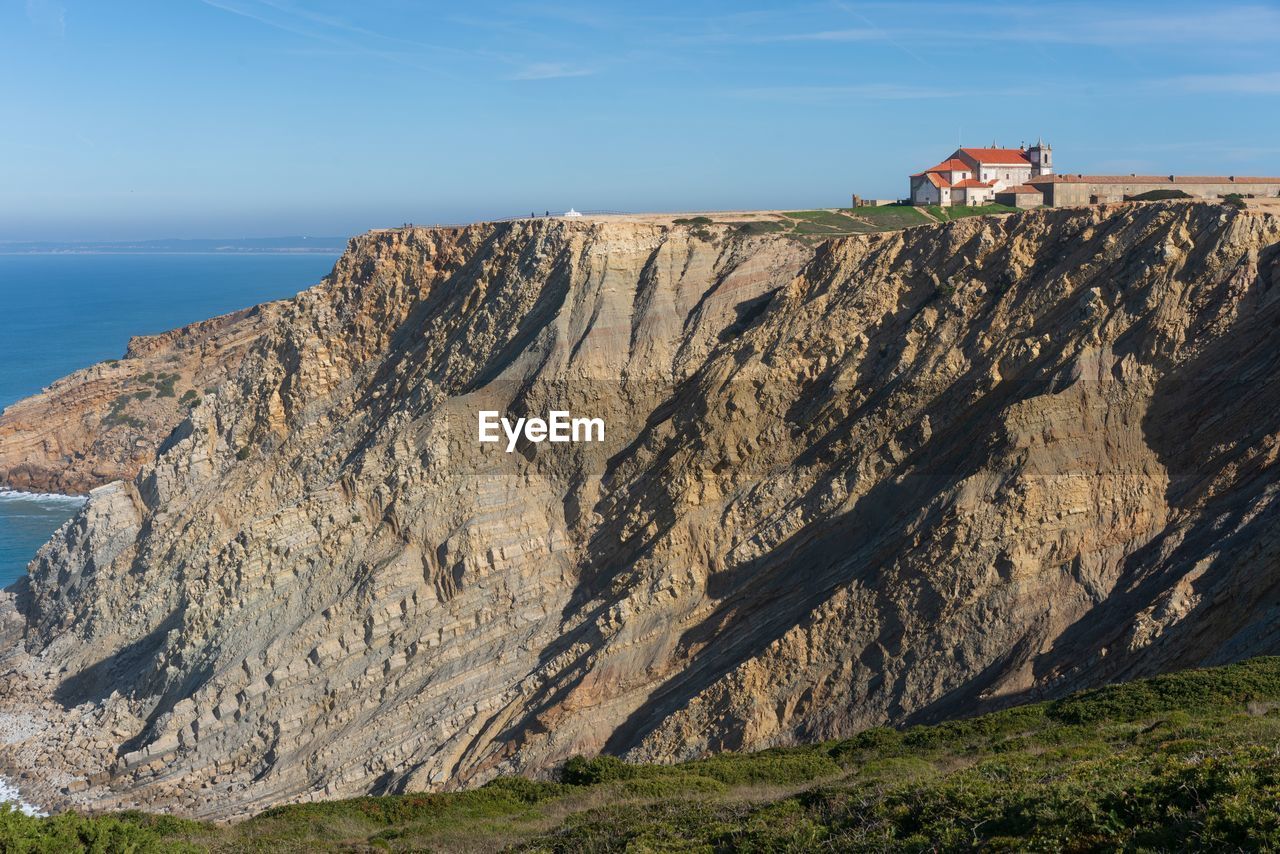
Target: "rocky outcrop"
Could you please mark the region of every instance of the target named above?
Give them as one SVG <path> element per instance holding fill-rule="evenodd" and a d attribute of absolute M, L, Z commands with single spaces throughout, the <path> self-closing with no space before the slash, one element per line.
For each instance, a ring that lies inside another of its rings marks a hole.
<path fill-rule="evenodd" d="M 13 405 L 0 412 L 0 485 L 26 491 L 81 494 L 115 480 L 132 479 L 144 464 L 154 460 L 159 443 L 177 426 L 200 398 L 214 394 L 237 371 L 242 357 L 276 318 L 276 304 L 268 304 L 192 324 L 163 334 L 133 337 L 123 358 L 93 365 L 59 380 L 40 393 Z"/>
<path fill-rule="evenodd" d="M 0 748 L 9 769 L 51 765 L 79 773 L 63 797 L 96 806 L 146 802 L 201 816 L 231 816 L 289 800 L 474 785 L 502 772 L 545 773 L 576 752 L 662 760 L 843 735 L 869 725 L 956 715 L 1158 670 L 1276 651 L 1275 417 L 1280 219 L 1209 204 L 1133 204 L 977 219 L 809 245 L 724 228 L 560 221 L 379 232 L 358 239 L 324 284 L 284 303 L 222 391 L 196 404 L 134 481 L 94 491 L 84 511 L 45 548 L 7 609 L 6 709 L 43 721 L 45 736 Z M 514 454 L 474 441 L 479 408 L 524 415 L 562 409 L 607 420 L 603 445 L 521 444 Z"/>

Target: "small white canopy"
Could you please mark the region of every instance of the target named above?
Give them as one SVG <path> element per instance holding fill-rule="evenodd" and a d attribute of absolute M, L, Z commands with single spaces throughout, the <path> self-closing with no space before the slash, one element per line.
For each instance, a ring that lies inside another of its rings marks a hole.
<path fill-rule="evenodd" d="M 582 215 L 581 213 L 572 208 L 571 208 L 563 215 L 566 217 L 581 217 Z"/>

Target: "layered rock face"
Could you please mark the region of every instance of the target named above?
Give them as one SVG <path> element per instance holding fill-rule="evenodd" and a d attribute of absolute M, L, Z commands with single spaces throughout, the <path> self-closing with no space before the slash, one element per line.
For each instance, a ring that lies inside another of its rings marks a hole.
<path fill-rule="evenodd" d="M 276 304 L 268 304 L 189 325 L 163 334 L 133 337 L 123 358 L 90 366 L 55 382 L 43 392 L 6 408 L 0 415 L 0 485 L 27 491 L 81 494 L 116 480 L 133 478 L 144 464 L 154 460 L 157 448 L 201 397 L 214 393 L 235 374 L 244 355 L 275 319 Z"/>
<path fill-rule="evenodd" d="M 547 773 L 570 755 L 604 750 L 635 759 L 664 760 L 844 735 L 867 726 L 961 714 L 1158 670 L 1275 651 L 1277 385 L 1271 331 L 1280 325 L 1280 219 L 1206 204 L 1140 204 L 1016 214 L 809 245 L 721 228 L 563 221 L 379 232 L 358 239 L 325 283 L 284 304 L 239 365 L 235 381 L 195 405 L 133 482 L 104 486 L 44 550 L 4 610 L 6 711 L 37 714 L 45 736 L 0 748 L 8 767 L 62 767 L 73 802 L 161 804 L 193 815 L 231 817 L 287 800 L 474 785 L 500 773 Z M 606 420 L 603 444 L 478 444 L 475 419 L 482 408 L 521 417 L 559 410 Z"/>

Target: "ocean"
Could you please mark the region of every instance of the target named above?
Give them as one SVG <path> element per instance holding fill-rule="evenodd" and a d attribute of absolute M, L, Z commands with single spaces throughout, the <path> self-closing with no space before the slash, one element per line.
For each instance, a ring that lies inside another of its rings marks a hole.
<path fill-rule="evenodd" d="M 59 377 L 96 362 L 121 356 L 131 335 L 156 333 L 265 301 L 290 296 L 318 282 L 333 266 L 335 254 L 209 254 L 66 254 L 0 255 L 0 409 L 36 392 Z M 0 587 L 6 587 L 22 575 L 35 552 L 78 508 L 82 500 L 63 496 L 17 494 L 0 484 Z"/>

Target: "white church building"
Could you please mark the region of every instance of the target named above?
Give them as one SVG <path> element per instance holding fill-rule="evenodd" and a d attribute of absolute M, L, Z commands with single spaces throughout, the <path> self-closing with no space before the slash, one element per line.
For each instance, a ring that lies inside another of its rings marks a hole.
<path fill-rule="evenodd" d="M 991 203 L 997 193 L 1017 193 L 1033 178 L 1052 175 L 1052 148 L 1039 140 L 1034 146 L 1015 148 L 959 148 L 939 164 L 910 176 L 910 200 L 913 205 L 978 205 Z M 1028 192 L 1040 192 L 1026 186 Z"/>

